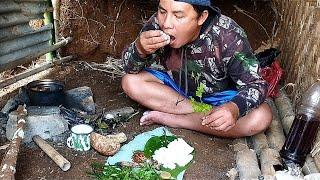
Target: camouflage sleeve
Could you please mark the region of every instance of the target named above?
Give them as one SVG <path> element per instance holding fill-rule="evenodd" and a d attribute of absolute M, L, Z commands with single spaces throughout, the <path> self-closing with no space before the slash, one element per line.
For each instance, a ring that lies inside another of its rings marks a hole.
<path fill-rule="evenodd" d="M 122 54 L 123 66 L 126 73 L 138 73 L 145 67 L 151 66 L 149 65 L 152 64 L 154 58 L 150 55 L 145 58 L 141 58 L 138 53 L 135 44 L 135 42 L 133 42 L 125 49 L 124 50 Z"/>
<path fill-rule="evenodd" d="M 124 65 L 124 69 L 126 73 L 136 73 L 140 72 L 144 68 L 150 66 L 155 60 L 157 55 L 156 54 L 156 53 L 149 55 L 145 58 L 141 58 L 136 47 L 135 42 L 132 42 L 128 47 L 123 50 L 122 54 L 122 58 Z M 140 33 L 144 31 L 155 29 L 159 29 L 159 27 L 156 20 L 156 15 L 154 14 L 144 25 Z"/>
<path fill-rule="evenodd" d="M 238 107 L 240 112 L 240 116 L 243 116 L 248 113 L 251 109 L 255 108 L 264 102 L 266 97 L 267 91 L 268 86 L 266 81 L 260 76 L 259 71 L 259 65 L 257 60 L 253 53 L 247 38 L 246 38 L 245 34 L 238 34 L 234 36 L 232 43 L 229 44 L 226 50 L 226 57 L 231 57 L 227 65 L 228 73 L 231 78 L 236 84 L 236 86 L 239 92 L 231 101 L 235 103 Z"/>

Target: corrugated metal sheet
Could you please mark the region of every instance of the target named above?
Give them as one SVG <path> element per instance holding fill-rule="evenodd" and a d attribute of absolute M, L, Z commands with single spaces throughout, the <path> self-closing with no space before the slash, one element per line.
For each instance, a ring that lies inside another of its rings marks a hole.
<path fill-rule="evenodd" d="M 26 59 L 29 57 L 34 57 L 33 53 L 34 54 L 39 54 L 39 52 L 45 52 L 51 45 L 48 43 L 52 40 L 53 28 L 53 24 L 44 25 L 43 21 L 45 12 L 52 12 L 52 8 L 47 0 L 0 0 L 0 72 L 9 69 L 27 62 L 33 59 Z"/>

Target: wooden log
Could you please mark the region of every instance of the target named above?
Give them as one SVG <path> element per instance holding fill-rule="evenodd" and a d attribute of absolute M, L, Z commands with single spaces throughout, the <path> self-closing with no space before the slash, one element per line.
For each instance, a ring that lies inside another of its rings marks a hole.
<path fill-rule="evenodd" d="M 249 149 L 246 138 L 238 138 L 233 141 L 233 147 L 235 152 L 236 150 L 236 168 L 239 174 L 239 176 L 241 180 L 250 179 L 258 179 L 258 178 L 261 174 L 261 172 L 259 168 L 258 161 L 256 155 L 254 151 Z M 250 171 L 247 170 L 250 169 Z"/>
<path fill-rule="evenodd" d="M 258 161 L 256 154 L 253 150 L 248 149 L 244 149 L 244 150 L 237 152 L 236 159 L 236 163 L 239 174 L 239 176 L 240 180 L 257 179 L 261 174 L 261 172 L 259 168 Z"/>
<path fill-rule="evenodd" d="M 268 99 L 268 101 L 267 101 L 272 110 L 273 117 L 272 122 L 268 129 L 266 131 L 266 135 L 269 143 L 269 147 L 278 151 L 280 151 L 285 141 L 285 136 L 283 130 L 283 129 L 279 116 L 278 111 L 272 99 Z"/>
<path fill-rule="evenodd" d="M 63 171 L 66 171 L 70 169 L 71 165 L 71 163 L 66 159 L 58 152 L 44 140 L 39 136 L 37 135 L 32 137 L 33 141 L 49 156 Z"/>
<path fill-rule="evenodd" d="M 288 134 L 291 126 L 293 122 L 295 114 L 294 116 L 294 114 L 292 105 L 290 100 L 287 96 L 283 90 L 281 90 L 279 94 L 279 97 L 275 98 L 275 103 L 277 108 L 279 112 L 281 122 L 284 130 L 286 134 Z"/>
<path fill-rule="evenodd" d="M 268 144 L 268 142 L 265 134 L 264 133 L 260 133 L 258 134 L 257 134 L 253 136 L 252 135 L 252 140 L 255 152 L 259 157 L 263 149 L 265 149 L 269 147 Z"/>
<path fill-rule="evenodd" d="M 282 166 L 281 161 L 281 159 L 278 151 L 274 149 L 268 148 L 264 148 L 266 149 L 262 149 L 260 157 L 261 169 L 262 174 L 265 180 L 266 179 L 274 179 L 276 172 L 274 166 Z"/>
<path fill-rule="evenodd" d="M 233 148 L 235 152 L 241 151 L 245 149 L 249 149 L 247 145 L 246 138 L 238 138 L 234 140 L 233 141 Z"/>
<path fill-rule="evenodd" d="M 7 69 L 12 68 L 20 64 L 27 63 L 36 58 L 47 53 L 48 52 L 54 51 L 64 46 L 73 40 L 72 39 L 71 37 L 67 37 L 67 38 L 50 46 L 43 48 L 39 48 L 35 46 L 42 46 L 42 44 L 38 44 L 34 46 L 26 48 L 22 51 L 19 51 L 18 54 L 11 53 L 11 54 L 4 55 L 0 57 L 0 72 L 1 72 Z M 35 51 L 31 54 L 26 53 L 31 49 Z M 27 54 L 29 55 L 25 56 Z"/>
<path fill-rule="evenodd" d="M 41 66 L 27 71 L 14 76 L 4 80 L 0 82 L 0 89 L 10 85 L 30 76 L 40 72 L 48 69 L 56 65 L 63 64 L 61 63 L 67 62 L 74 58 L 73 56 L 67 56 L 56 60 L 52 62 L 54 63 L 47 63 Z"/>
<path fill-rule="evenodd" d="M 57 42 L 59 38 L 60 22 L 59 23 L 60 15 L 60 4 L 61 6 L 60 0 L 52 0 L 52 5 L 54 10 L 53 11 L 54 26 L 55 38 L 55 42 Z"/>
<path fill-rule="evenodd" d="M 313 159 L 310 155 L 308 155 L 305 162 L 304 166 L 302 168 L 303 173 L 306 175 L 315 173 L 319 173 L 319 170 L 316 164 L 315 163 L 314 157 Z"/>
<path fill-rule="evenodd" d="M 24 136 L 24 132 L 23 129 L 26 121 L 25 120 L 27 113 L 25 106 L 21 105 L 20 104 L 17 110 L 19 118 L 18 117 L 17 129 L 11 142 L 7 152 L 4 157 L 1 164 L 0 169 L 0 179 L 14 179 L 14 175 L 16 171 L 15 166 L 16 168 L 16 163 L 18 154 L 20 149 L 20 143 Z"/>

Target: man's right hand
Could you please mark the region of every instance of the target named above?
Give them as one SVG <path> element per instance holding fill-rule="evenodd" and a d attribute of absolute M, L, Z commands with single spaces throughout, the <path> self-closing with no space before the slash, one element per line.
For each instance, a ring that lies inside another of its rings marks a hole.
<path fill-rule="evenodd" d="M 163 31 L 159 30 L 148 30 L 150 31 L 146 31 L 139 34 L 141 35 L 135 40 L 136 47 L 140 56 L 140 57 L 144 58 L 148 55 L 152 54 L 153 53 L 160 48 L 170 43 L 170 36 L 164 33 Z"/>

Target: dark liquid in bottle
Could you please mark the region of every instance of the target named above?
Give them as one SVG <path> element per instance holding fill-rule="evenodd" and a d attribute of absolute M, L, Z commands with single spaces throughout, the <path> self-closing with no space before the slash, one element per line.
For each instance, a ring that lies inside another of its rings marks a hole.
<path fill-rule="evenodd" d="M 298 114 L 295 118 L 284 145 L 281 150 L 280 153 L 281 157 L 288 161 L 292 161 L 297 164 L 298 164 L 302 167 L 305 161 L 307 154 L 310 153 L 314 141 L 316 137 L 318 128 L 320 123 L 318 119 L 315 118 L 310 115 L 300 114 Z"/>

